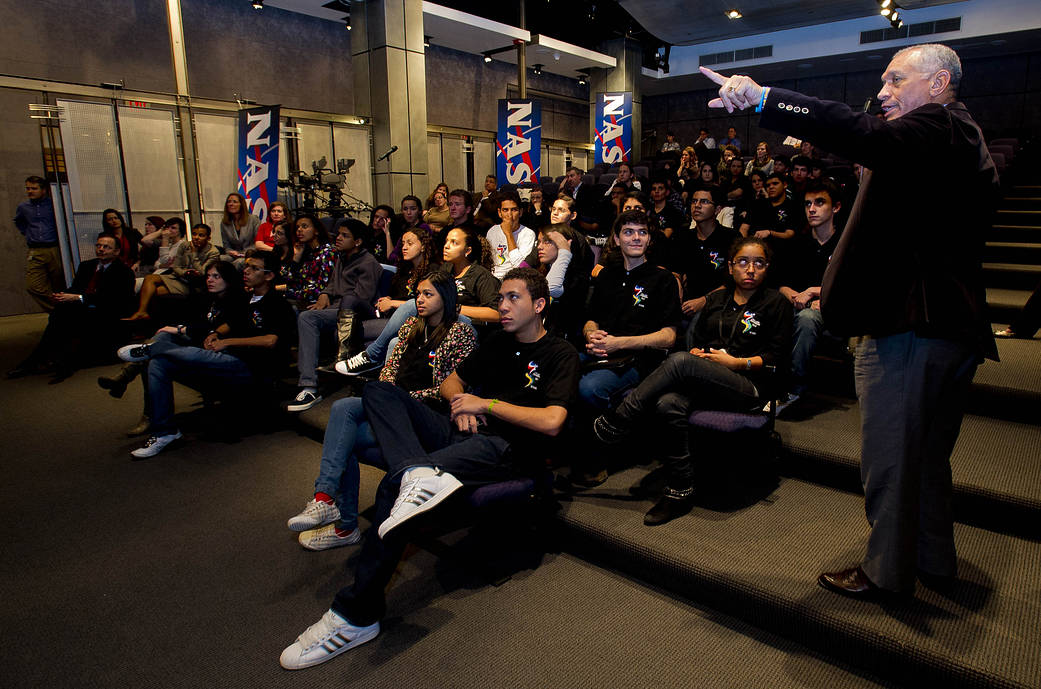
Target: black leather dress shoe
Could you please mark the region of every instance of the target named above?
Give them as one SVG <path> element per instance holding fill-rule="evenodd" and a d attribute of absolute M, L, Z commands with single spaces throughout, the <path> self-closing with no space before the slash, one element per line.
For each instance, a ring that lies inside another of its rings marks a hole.
<path fill-rule="evenodd" d="M 674 519 L 688 514 L 691 510 L 693 506 L 693 495 L 679 498 L 664 496 L 647 512 L 644 518 L 644 524 L 650 526 L 655 526 L 664 524 Z"/>
<path fill-rule="evenodd" d="M 860 566 L 841 571 L 828 573 L 822 573 L 818 578 L 818 584 L 825 589 L 850 597 L 866 600 L 877 600 L 886 596 L 889 592 L 878 587 L 869 579 Z"/>

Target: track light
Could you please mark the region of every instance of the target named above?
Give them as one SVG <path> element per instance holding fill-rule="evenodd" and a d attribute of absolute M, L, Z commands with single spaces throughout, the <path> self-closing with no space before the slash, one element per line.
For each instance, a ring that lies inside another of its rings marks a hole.
<path fill-rule="evenodd" d="M 483 59 L 485 63 L 490 63 L 492 62 L 492 58 L 490 54 L 488 53 L 484 53 L 483 55 Z"/>
<path fill-rule="evenodd" d="M 585 76 L 581 76 L 578 80 L 578 84 L 582 86 L 585 86 L 587 82 L 586 83 L 586 78 Z"/>
<path fill-rule="evenodd" d="M 892 0 L 882 0 L 880 4 L 882 9 L 886 9 L 889 8 L 892 3 Z"/>
<path fill-rule="evenodd" d="M 424 36 L 424 48 L 429 48 L 431 44 L 430 42 L 432 37 L 428 36 Z"/>
<path fill-rule="evenodd" d="M 251 4 L 254 10 L 259 10 L 263 9 L 264 5 L 263 4 L 263 0 L 252 0 Z"/>
<path fill-rule="evenodd" d="M 887 7 L 888 8 L 883 8 L 879 13 L 883 16 L 889 16 L 891 12 L 891 10 Z"/>
<path fill-rule="evenodd" d="M 725 14 L 728 18 L 732 20 L 740 19 L 744 16 L 742 14 L 737 8 L 728 10 Z"/>
<path fill-rule="evenodd" d="M 533 70 L 532 70 L 534 75 L 540 75 L 542 74 L 542 70 L 543 64 L 539 63 L 537 63 L 533 65 Z"/>
<path fill-rule="evenodd" d="M 343 18 L 345 28 L 348 32 L 352 30 L 351 17 L 349 13 Z"/>

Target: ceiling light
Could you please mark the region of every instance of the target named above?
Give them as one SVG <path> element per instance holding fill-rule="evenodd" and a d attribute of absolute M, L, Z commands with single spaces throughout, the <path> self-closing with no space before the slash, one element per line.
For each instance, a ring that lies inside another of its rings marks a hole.
<path fill-rule="evenodd" d="M 432 37 L 428 36 L 424 36 L 424 46 L 425 48 L 429 48 L 431 44 L 430 42 Z"/>
<path fill-rule="evenodd" d="M 880 4 L 883 9 L 889 8 L 892 3 L 892 0 L 882 0 Z"/>
<path fill-rule="evenodd" d="M 900 17 L 899 12 L 893 11 L 890 16 L 890 20 L 893 24 L 894 23 L 898 22 Z"/>
<path fill-rule="evenodd" d="M 586 77 L 584 76 L 580 76 L 578 80 L 579 85 L 584 86 L 586 85 Z"/>
<path fill-rule="evenodd" d="M 486 53 L 484 53 L 483 58 L 485 63 L 490 63 L 492 62 L 492 58 L 490 54 Z"/>
<path fill-rule="evenodd" d="M 542 74 L 542 70 L 543 64 L 539 63 L 537 63 L 533 65 L 533 74 L 537 75 L 541 75 Z"/>
<path fill-rule="evenodd" d="M 258 10 L 264 9 L 263 8 L 263 0 L 252 0 L 252 5 L 253 9 Z"/>
<path fill-rule="evenodd" d="M 881 9 L 880 13 L 882 16 L 886 16 L 890 15 L 891 11 L 892 10 L 887 7 L 882 9 Z"/>
<path fill-rule="evenodd" d="M 344 18 L 345 27 L 347 31 L 351 31 L 352 29 L 351 19 L 350 14 L 347 14 Z"/>
<path fill-rule="evenodd" d="M 742 14 L 737 8 L 728 10 L 725 14 L 728 18 L 733 20 L 742 18 Z"/>
<path fill-rule="evenodd" d="M 559 61 L 561 57 L 560 51 L 556 51 L 553 53 L 553 57 L 555 61 Z"/>

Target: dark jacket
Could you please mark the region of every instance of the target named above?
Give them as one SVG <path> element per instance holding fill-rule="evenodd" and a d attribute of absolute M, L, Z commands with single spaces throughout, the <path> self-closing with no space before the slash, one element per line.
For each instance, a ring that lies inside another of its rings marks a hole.
<path fill-rule="evenodd" d="M 370 306 L 375 300 L 380 278 L 383 268 L 367 249 L 360 249 L 355 253 L 347 257 L 338 252 L 331 278 L 322 293 L 328 295 L 330 300 L 330 308 L 338 308 L 343 296 L 353 296 Z"/>
<path fill-rule="evenodd" d="M 133 271 L 119 259 L 113 260 L 106 269 L 98 275 L 92 291 L 90 285 L 98 266 L 98 258 L 81 262 L 72 283 L 67 292 L 83 295 L 83 304 L 101 318 L 114 319 L 128 315 L 133 309 L 133 304 L 135 277 Z"/>
<path fill-rule="evenodd" d="M 871 172 L 866 172 L 848 220 L 823 281 L 822 310 L 826 327 L 837 334 L 882 336 L 911 331 L 921 336 L 971 342 L 982 356 L 998 358 L 987 313 L 981 263 L 986 234 L 991 227 L 1000 189 L 998 175 L 979 128 L 962 103 L 926 104 L 888 123 L 839 103 L 820 100 L 775 87 L 769 93 L 760 125 L 812 141 L 822 148 L 864 165 Z M 929 168 L 937 172 L 922 174 L 921 160 L 930 160 Z"/>

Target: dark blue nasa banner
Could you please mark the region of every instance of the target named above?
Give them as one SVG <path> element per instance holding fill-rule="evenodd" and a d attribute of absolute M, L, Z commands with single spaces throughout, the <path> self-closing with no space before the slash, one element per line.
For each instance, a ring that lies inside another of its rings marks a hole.
<path fill-rule="evenodd" d="M 260 218 L 261 222 L 266 221 L 269 205 L 277 199 L 280 111 L 280 106 L 267 106 L 240 110 L 238 114 L 239 151 L 238 160 L 238 190 L 246 200 L 249 211 Z"/>
<path fill-rule="evenodd" d="M 597 94 L 595 121 L 596 133 L 594 144 L 596 164 L 604 163 L 611 164 L 630 161 L 632 148 L 632 92 L 612 92 Z"/>
<path fill-rule="evenodd" d="M 531 99 L 499 99 L 498 104 L 498 124 L 496 144 L 496 167 L 499 183 L 519 184 L 526 182 L 538 183 L 539 179 L 541 160 L 541 110 L 539 102 Z"/>

